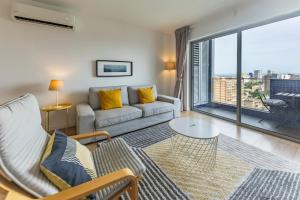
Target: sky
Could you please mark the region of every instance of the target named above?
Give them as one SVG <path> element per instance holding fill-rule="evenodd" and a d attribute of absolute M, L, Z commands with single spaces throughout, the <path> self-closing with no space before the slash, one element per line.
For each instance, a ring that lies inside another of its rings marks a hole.
<path fill-rule="evenodd" d="M 266 74 L 268 69 L 278 73 L 284 73 L 282 74 L 291 73 L 300 74 L 300 17 L 296 17 L 290 19 L 254 28 L 246 30 L 242 32 L 242 73 L 247 73 L 252 72 L 255 70 L 261 70 Z M 214 70 L 216 75 L 228 75 L 236 74 L 237 46 L 237 34 L 234 34 L 218 38 L 214 40 L 214 60 L 215 66 Z"/>

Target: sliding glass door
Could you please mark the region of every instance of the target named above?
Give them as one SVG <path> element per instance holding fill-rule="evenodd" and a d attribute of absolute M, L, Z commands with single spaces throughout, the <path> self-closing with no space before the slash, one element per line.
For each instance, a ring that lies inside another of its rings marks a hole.
<path fill-rule="evenodd" d="M 211 100 L 210 85 L 210 67 L 209 69 L 210 63 L 210 58 L 209 54 L 210 50 L 210 46 L 209 41 L 204 41 L 193 44 L 192 48 L 193 56 L 193 70 L 192 74 L 193 78 L 193 105 L 198 108 L 208 105 Z"/>
<path fill-rule="evenodd" d="M 240 28 L 230 33 L 208 37 L 191 43 L 192 96 L 193 110 L 235 121 L 240 124 L 250 127 L 256 128 L 300 140 L 300 33 L 299 29 L 300 25 L 300 16 L 295 17 L 259 26 Z"/>
<path fill-rule="evenodd" d="M 212 81 L 212 101 L 214 112 L 220 116 L 231 119 L 236 120 L 237 91 L 237 76 L 236 72 L 237 64 L 237 34 L 232 34 L 212 39 L 212 75 Z"/>
<path fill-rule="evenodd" d="M 195 109 L 208 113 L 231 119 L 236 121 L 237 89 L 237 76 L 236 72 L 237 64 L 237 34 L 232 34 L 221 37 L 215 38 L 211 40 L 200 41 L 192 44 L 192 58 L 193 96 L 193 105 Z"/>
<path fill-rule="evenodd" d="M 300 17 L 293 18 L 249 29 L 242 31 L 242 94 L 242 106 L 241 121 L 242 123 L 282 134 L 283 135 L 295 138 L 300 139 L 300 47 Z"/>

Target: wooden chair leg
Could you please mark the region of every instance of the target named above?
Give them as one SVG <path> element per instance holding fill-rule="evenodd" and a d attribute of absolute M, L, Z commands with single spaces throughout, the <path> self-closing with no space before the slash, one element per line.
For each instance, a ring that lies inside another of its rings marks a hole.
<path fill-rule="evenodd" d="M 138 179 L 133 179 L 130 184 L 130 186 L 128 192 L 129 195 L 131 200 L 138 200 Z"/>

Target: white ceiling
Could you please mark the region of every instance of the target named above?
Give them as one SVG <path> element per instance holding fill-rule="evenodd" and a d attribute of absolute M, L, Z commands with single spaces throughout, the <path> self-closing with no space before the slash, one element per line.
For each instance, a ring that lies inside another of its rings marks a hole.
<path fill-rule="evenodd" d="M 76 13 L 76 12 L 89 13 L 96 17 L 108 19 L 130 24 L 166 33 L 172 33 L 177 28 L 186 25 L 195 23 L 217 13 L 231 8 L 236 6 L 246 0 L 36 0 L 36 1 L 48 3 L 65 9 L 69 9 Z"/>

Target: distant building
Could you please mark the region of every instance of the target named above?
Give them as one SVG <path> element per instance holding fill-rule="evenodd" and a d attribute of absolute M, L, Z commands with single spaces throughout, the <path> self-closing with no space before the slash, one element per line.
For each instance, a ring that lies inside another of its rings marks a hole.
<path fill-rule="evenodd" d="M 280 74 L 278 78 L 281 79 L 291 79 L 291 75 L 289 74 Z"/>
<path fill-rule="evenodd" d="M 275 97 L 276 94 L 281 92 L 285 93 L 289 93 L 300 94 L 300 89 L 299 84 L 300 86 L 300 80 L 282 79 L 271 79 L 270 84 L 270 97 Z M 300 105 L 300 101 L 297 97 L 293 103 Z"/>
<path fill-rule="evenodd" d="M 268 95 L 270 92 L 270 80 L 273 79 L 278 79 L 279 77 L 279 75 L 272 71 L 268 70 L 268 74 L 266 74 L 263 78 L 264 86 L 264 90 Z"/>
<path fill-rule="evenodd" d="M 299 80 L 300 79 L 300 75 L 298 74 L 288 74 L 290 75 L 290 79 L 295 80 Z"/>
<path fill-rule="evenodd" d="M 255 70 L 254 73 L 254 78 L 258 79 L 262 79 L 263 78 L 262 71 L 263 70 Z"/>
<path fill-rule="evenodd" d="M 238 79 L 234 78 L 216 77 L 214 78 L 213 79 L 213 102 L 227 104 L 236 105 L 237 93 L 237 80 Z"/>

